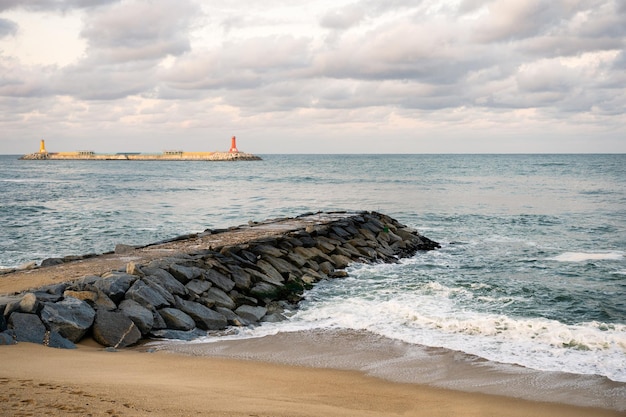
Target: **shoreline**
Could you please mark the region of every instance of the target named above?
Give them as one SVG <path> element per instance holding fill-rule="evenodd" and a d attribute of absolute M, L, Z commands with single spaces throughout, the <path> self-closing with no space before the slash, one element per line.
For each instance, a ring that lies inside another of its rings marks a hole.
<path fill-rule="evenodd" d="M 285 332 L 257 337 L 226 339 L 222 336 L 208 341 L 198 340 L 186 343 L 155 341 L 149 342 L 143 347 L 172 353 L 200 357 L 212 357 L 263 362 L 292 366 L 353 371 L 394 383 L 421 385 L 442 389 L 470 393 L 477 393 L 531 401 L 582 407 L 592 407 L 626 413 L 626 383 L 613 381 L 605 377 L 536 370 L 517 365 L 494 362 L 462 352 L 406 343 L 363 331 L 343 329 L 315 329 L 304 331 Z"/>
<path fill-rule="evenodd" d="M 0 346 L 3 364 L 0 370 L 0 399 L 3 403 L 2 415 L 35 415 L 44 414 L 52 416 L 82 415 L 153 416 L 187 416 L 191 415 L 240 417 L 245 416 L 367 416 L 378 417 L 394 415 L 413 416 L 442 416 L 459 415 L 468 416 L 501 415 L 531 417 L 566 416 L 623 416 L 619 411 L 522 400 L 494 395 L 461 392 L 416 384 L 396 383 L 365 375 L 358 371 L 312 368 L 247 360 L 191 356 L 162 352 L 151 353 L 128 349 L 115 352 L 106 351 L 87 340 L 76 350 L 51 349 L 28 343 L 12 346 Z"/>

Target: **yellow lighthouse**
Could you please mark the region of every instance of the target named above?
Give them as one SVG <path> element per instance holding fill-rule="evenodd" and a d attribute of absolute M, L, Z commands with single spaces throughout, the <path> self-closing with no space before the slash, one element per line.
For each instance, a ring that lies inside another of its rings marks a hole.
<path fill-rule="evenodd" d="M 45 141 L 42 139 L 40 142 L 40 149 L 39 153 L 42 154 L 48 153 L 47 152 L 45 148 Z"/>

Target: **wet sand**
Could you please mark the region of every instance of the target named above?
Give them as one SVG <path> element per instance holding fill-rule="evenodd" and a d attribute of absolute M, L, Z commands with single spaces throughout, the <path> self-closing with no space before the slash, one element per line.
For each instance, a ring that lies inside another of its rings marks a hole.
<path fill-rule="evenodd" d="M 0 416 L 275 416 L 505 416 L 551 417 L 558 416 L 624 416 L 618 411 L 530 401 L 507 397 L 434 388 L 425 385 L 391 382 L 355 371 L 313 368 L 247 360 L 185 355 L 159 351 L 152 353 L 143 348 L 109 353 L 89 340 L 76 350 L 60 350 L 27 343 L 11 346 L 0 346 Z"/>

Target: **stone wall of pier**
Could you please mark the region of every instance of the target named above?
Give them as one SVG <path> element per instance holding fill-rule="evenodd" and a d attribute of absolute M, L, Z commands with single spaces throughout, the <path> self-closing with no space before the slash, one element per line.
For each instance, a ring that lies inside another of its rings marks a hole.
<path fill-rule="evenodd" d="M 118 348 L 132 345 L 146 338 L 191 339 L 206 335 L 208 331 L 225 329 L 229 326 L 250 326 L 266 321 L 279 321 L 285 319 L 284 313 L 295 309 L 305 290 L 321 280 L 347 277 L 345 268 L 352 263 L 397 262 L 400 258 L 412 256 L 418 251 L 436 249 L 438 244 L 382 213 L 362 212 L 329 223 L 310 226 L 277 236 L 262 238 L 236 245 L 207 249 L 150 261 L 145 264 L 127 263 L 125 270 L 114 270 L 98 276 L 86 276 L 79 279 L 13 295 L 0 304 L 0 344 L 11 344 L 24 341 L 62 348 L 73 348 L 83 337 L 91 337 L 104 346 Z"/>

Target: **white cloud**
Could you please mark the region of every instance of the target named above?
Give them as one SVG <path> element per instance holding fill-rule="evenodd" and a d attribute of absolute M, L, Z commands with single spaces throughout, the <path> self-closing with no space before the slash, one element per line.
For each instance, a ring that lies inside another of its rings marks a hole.
<path fill-rule="evenodd" d="M 561 140 L 563 151 L 573 151 L 564 138 L 585 135 L 612 138 L 626 126 L 625 91 L 626 8 L 617 0 L 497 0 L 467 0 L 452 2 L 440 0 L 352 1 L 313 0 L 304 4 L 275 0 L 261 3 L 247 0 L 238 3 L 151 0 L 77 1 L 2 3 L 7 14 L 0 22 L 0 72 L 0 108 L 4 112 L 0 120 L 0 153 L 8 135 L 28 135 L 36 122 L 63 136 L 93 135 L 96 142 L 103 131 L 110 137 L 125 136 L 141 147 L 167 140 L 168 135 L 198 140 L 209 133 L 232 135 L 234 129 L 265 140 L 257 145 L 264 152 L 284 150 L 275 143 L 290 140 L 290 149 L 308 151 L 308 137 L 332 137 L 330 151 L 351 148 L 334 143 L 365 138 L 371 152 L 383 150 L 375 139 L 393 131 L 397 149 L 421 151 L 425 134 L 445 137 L 459 149 L 450 149 L 440 142 L 440 151 L 478 150 L 466 142 L 488 136 L 479 143 L 497 147 L 485 152 L 517 150 L 525 142 L 505 143 L 512 130 L 530 135 L 555 130 L 551 140 Z M 56 45 L 72 50 L 62 59 L 31 47 L 29 56 L 17 52 L 16 43 L 38 38 L 28 18 L 52 14 L 60 21 L 71 22 L 73 41 L 60 39 Z M 606 139 L 607 151 L 626 151 L 626 143 Z M 528 151 L 559 148 L 528 140 Z"/>

